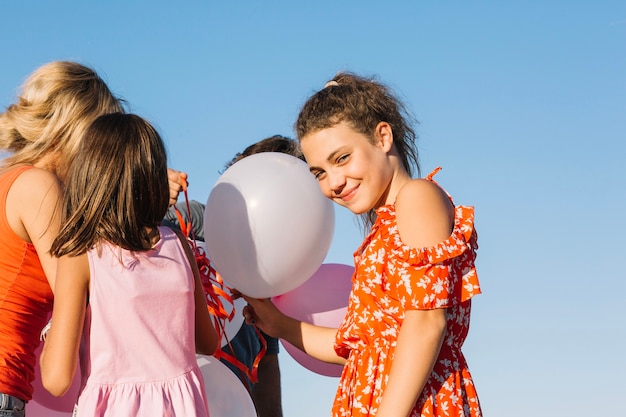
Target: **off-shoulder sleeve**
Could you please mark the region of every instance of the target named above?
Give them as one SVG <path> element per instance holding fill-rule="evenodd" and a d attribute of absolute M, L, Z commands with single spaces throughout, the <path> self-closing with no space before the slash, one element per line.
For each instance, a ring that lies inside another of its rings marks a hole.
<path fill-rule="evenodd" d="M 419 248 L 410 247 L 402 242 L 395 221 L 395 214 L 389 216 L 389 221 L 380 222 L 386 225 L 387 241 L 389 246 L 387 283 L 390 295 L 400 300 L 407 310 L 443 308 L 459 304 L 480 293 L 480 288 L 475 266 L 475 262 L 477 247 L 477 236 L 474 226 L 474 207 L 456 206 L 455 211 L 454 227 L 450 236 L 445 240 L 431 247 Z M 379 213 L 383 216 L 390 213 Z"/>

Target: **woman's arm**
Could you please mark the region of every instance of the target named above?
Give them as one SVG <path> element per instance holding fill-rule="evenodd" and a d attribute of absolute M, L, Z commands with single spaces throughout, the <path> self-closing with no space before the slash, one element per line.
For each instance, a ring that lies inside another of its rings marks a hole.
<path fill-rule="evenodd" d="M 252 386 L 251 394 L 255 407 L 257 410 L 259 417 L 283 417 L 282 404 L 280 370 L 277 353 L 266 353 L 259 362 L 257 371 L 258 373 L 258 382 Z"/>
<path fill-rule="evenodd" d="M 218 347 L 218 336 L 209 312 L 205 293 L 201 283 L 199 270 L 189 243 L 179 230 L 172 229 L 177 235 L 185 252 L 194 276 L 194 283 L 195 287 L 194 291 L 195 309 L 195 335 L 196 353 L 200 354 L 211 355 L 215 353 Z"/>
<path fill-rule="evenodd" d="M 38 168 L 31 168 L 20 175 L 15 181 L 8 194 L 6 205 L 7 218 L 13 231 L 25 241 L 30 242 L 34 245 L 51 289 L 55 290 L 55 278 L 57 270 L 57 259 L 49 253 L 50 248 L 59 231 L 62 194 L 62 186 L 57 177 L 49 171 Z"/>
<path fill-rule="evenodd" d="M 388 381 L 377 413 L 377 417 L 407 416 L 416 402 L 432 372 L 446 333 L 446 310 L 442 308 L 429 310 L 407 310 L 398 337 Z M 445 193 L 438 185 L 426 180 L 413 180 L 402 188 L 396 200 L 396 208 L 398 231 L 404 244 L 417 248 L 430 247 L 448 238 L 452 232 L 454 219 L 454 207 Z"/>
<path fill-rule="evenodd" d="M 199 275 L 194 274 L 195 286 L 194 294 L 195 302 L 195 327 L 196 353 L 208 355 L 214 354 L 219 346 L 218 345 L 218 336 L 209 312 L 205 293 L 200 280 Z"/>
<path fill-rule="evenodd" d="M 431 373 L 439 353 L 445 335 L 446 325 L 445 309 L 435 309 L 433 310 L 412 310 L 407 312 L 400 330 L 389 376 L 389 380 L 383 394 L 382 400 L 377 413 L 377 417 L 398 416 L 408 416 Z"/>
<path fill-rule="evenodd" d="M 72 384 L 77 367 L 79 346 L 83 328 L 90 276 L 89 265 L 87 254 L 83 254 L 75 257 L 65 256 L 58 259 L 57 278 L 55 285 L 55 299 L 52 317 L 52 325 L 48 333 L 40 359 L 41 377 L 44 388 L 57 397 L 65 394 Z"/>

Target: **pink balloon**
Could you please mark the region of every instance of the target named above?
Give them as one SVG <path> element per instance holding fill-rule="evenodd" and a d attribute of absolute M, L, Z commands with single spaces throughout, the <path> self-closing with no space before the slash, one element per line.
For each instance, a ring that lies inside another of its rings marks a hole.
<path fill-rule="evenodd" d="M 26 404 L 27 417 L 72 417 L 72 412 L 64 411 L 56 411 L 52 409 L 45 407 L 37 402 L 33 399 Z"/>
<path fill-rule="evenodd" d="M 81 381 L 80 368 L 77 369 L 72 385 L 66 394 L 61 397 L 56 397 L 50 394 L 43 386 L 41 382 L 41 373 L 39 365 L 39 357 L 43 348 L 43 342 L 41 342 L 35 353 L 37 360 L 35 368 L 35 379 L 33 382 L 34 391 L 32 400 L 28 402 L 26 408 L 28 417 L 70 417 L 72 413 L 79 394 Z"/>
<path fill-rule="evenodd" d="M 272 298 L 273 302 L 280 311 L 287 315 L 302 321 L 320 326 L 337 328 L 341 323 L 346 313 L 354 269 L 352 266 L 330 263 L 321 265 L 315 273 L 304 284 L 289 292 Z M 325 376 L 339 377 L 343 369 L 341 365 L 327 363 L 316 359 L 306 354 L 286 341 L 281 339 L 281 343 L 286 350 L 299 364 L 312 371 Z"/>

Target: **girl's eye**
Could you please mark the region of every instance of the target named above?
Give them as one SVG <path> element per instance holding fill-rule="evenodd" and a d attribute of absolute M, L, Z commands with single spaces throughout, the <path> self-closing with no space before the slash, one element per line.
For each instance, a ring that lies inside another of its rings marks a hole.
<path fill-rule="evenodd" d="M 318 181 L 322 179 L 325 172 L 323 171 L 314 171 L 316 172 L 311 172 Z"/>
<path fill-rule="evenodd" d="M 349 156 L 349 154 L 345 154 L 341 155 L 338 159 L 337 157 L 337 163 L 341 163 L 346 161 L 346 160 Z"/>

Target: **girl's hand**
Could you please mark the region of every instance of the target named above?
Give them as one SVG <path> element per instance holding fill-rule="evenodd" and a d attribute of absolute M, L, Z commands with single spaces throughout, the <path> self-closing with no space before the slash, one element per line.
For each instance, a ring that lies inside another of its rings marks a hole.
<path fill-rule="evenodd" d="M 179 193 L 187 188 L 187 174 L 183 172 L 174 170 L 168 167 L 168 173 L 169 193 L 170 197 L 169 201 L 169 205 L 173 205 L 177 202 Z"/>
<path fill-rule="evenodd" d="M 345 359 L 336 355 L 334 348 L 334 341 L 337 329 L 319 326 L 304 322 L 283 314 L 273 303 L 270 299 L 258 299 L 249 297 L 236 290 L 232 290 L 233 298 L 243 298 L 249 303 L 242 311 L 247 324 L 256 326 L 269 336 L 283 339 L 314 358 L 330 363 L 345 364 Z"/>
<path fill-rule="evenodd" d="M 288 317 L 278 310 L 277 308 L 269 298 L 261 299 L 252 298 L 244 295 L 235 290 L 233 292 L 235 298 L 243 298 L 249 303 L 242 311 L 246 324 L 258 326 L 264 333 L 272 337 L 281 337 L 282 330 L 281 329 L 282 322 Z"/>

